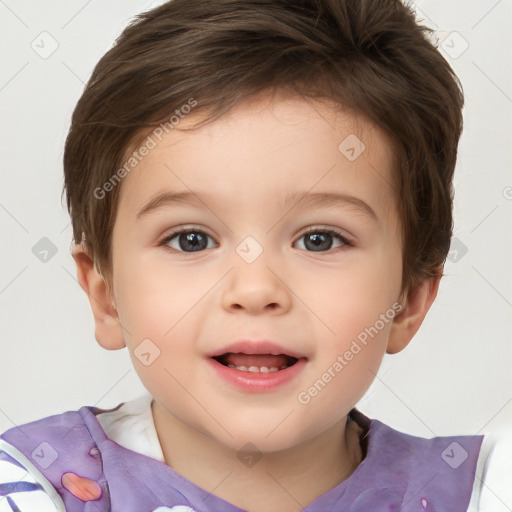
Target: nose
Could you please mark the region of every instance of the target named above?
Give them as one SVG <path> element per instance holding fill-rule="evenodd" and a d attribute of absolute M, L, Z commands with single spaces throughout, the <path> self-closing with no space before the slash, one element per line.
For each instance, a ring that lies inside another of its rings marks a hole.
<path fill-rule="evenodd" d="M 287 276 L 281 269 L 275 258 L 270 258 L 265 252 L 250 264 L 239 257 L 235 262 L 234 267 L 227 277 L 222 299 L 224 309 L 234 312 L 243 310 L 250 314 L 255 315 L 271 312 L 275 314 L 284 314 L 290 309 L 293 295 L 287 281 Z"/>

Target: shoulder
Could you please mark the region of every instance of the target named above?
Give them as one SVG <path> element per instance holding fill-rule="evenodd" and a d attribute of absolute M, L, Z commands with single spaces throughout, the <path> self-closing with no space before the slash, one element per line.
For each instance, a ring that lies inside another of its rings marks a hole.
<path fill-rule="evenodd" d="M 382 459 L 382 467 L 387 466 L 395 479 L 403 479 L 406 483 L 405 502 L 417 495 L 418 489 L 421 489 L 422 500 L 429 502 L 428 495 L 435 501 L 441 498 L 442 505 L 453 503 L 447 510 L 463 510 L 469 512 L 510 512 L 512 507 L 512 429 L 508 425 L 494 431 L 478 435 L 463 435 L 426 438 L 413 436 L 394 429 L 376 420 L 372 420 L 370 432 L 369 447 L 376 454 Z M 465 508 L 459 508 L 465 503 Z"/>
<path fill-rule="evenodd" d="M 370 420 L 359 411 L 355 410 L 352 414 L 358 423 L 366 427 L 368 434 L 369 449 L 373 448 L 378 455 L 384 458 L 392 459 L 402 466 L 406 467 L 420 459 L 421 463 L 417 465 L 418 469 L 424 471 L 431 467 L 443 473 L 453 474 L 461 467 L 460 473 L 469 472 L 476 467 L 484 437 L 483 435 L 477 435 L 435 436 L 430 438 L 417 436 L 405 433 L 375 419 Z"/>
<path fill-rule="evenodd" d="M 420 510 L 432 510 L 452 512 L 459 511 L 466 511 L 472 497 L 475 474 L 484 436 L 461 435 L 457 436 L 439 436 L 428 438 L 410 435 L 395 429 L 373 418 L 370 423 L 367 438 L 367 455 L 360 468 L 366 464 L 366 471 L 362 471 L 365 485 L 370 485 L 393 501 L 404 512 Z M 356 414 L 356 421 L 368 424 L 368 419 L 365 420 Z"/>
<path fill-rule="evenodd" d="M 101 409 L 85 406 L 79 409 L 49 416 L 11 428 L 0 435 L 0 498 L 0 511 L 22 512 L 26 510 L 46 512 L 64 512 L 69 505 L 68 490 L 74 499 L 78 497 L 65 478 L 68 468 L 76 468 L 80 471 L 84 468 L 97 473 L 101 472 L 101 464 L 98 459 L 93 465 L 89 459 L 97 445 L 91 434 L 90 425 L 100 439 L 102 432 L 94 415 Z"/>
<path fill-rule="evenodd" d="M 151 395 L 144 396 L 121 404 L 111 409 L 102 409 L 91 406 L 83 406 L 78 410 L 65 412 L 46 417 L 10 429 L 0 434 L 0 511 L 17 511 L 60 512 L 70 508 L 76 510 L 87 501 L 94 501 L 98 511 L 109 509 L 108 485 L 104 474 L 101 450 L 118 444 L 127 448 L 159 458 L 160 452 L 151 412 Z"/>
<path fill-rule="evenodd" d="M 27 457 L 7 441 L 0 439 L 0 502 L 4 500 L 4 506 L 0 507 L 1 510 L 21 512 L 32 512 L 36 510 L 40 512 L 65 512 L 65 505 L 53 486 L 33 464 L 27 461 Z"/>

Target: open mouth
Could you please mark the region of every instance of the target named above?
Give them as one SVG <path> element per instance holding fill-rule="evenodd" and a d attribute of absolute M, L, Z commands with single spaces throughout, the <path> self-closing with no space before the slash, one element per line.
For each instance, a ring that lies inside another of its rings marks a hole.
<path fill-rule="evenodd" d="M 216 361 L 223 365 L 240 371 L 265 373 L 274 372 L 287 369 L 297 363 L 298 359 L 294 357 L 284 354 L 251 354 L 227 352 L 227 353 L 213 357 Z"/>

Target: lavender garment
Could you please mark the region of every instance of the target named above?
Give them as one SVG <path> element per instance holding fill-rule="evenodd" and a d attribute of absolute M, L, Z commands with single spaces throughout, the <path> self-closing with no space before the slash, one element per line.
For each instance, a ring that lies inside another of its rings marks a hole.
<path fill-rule="evenodd" d="M 93 406 L 84 406 L 78 410 L 52 416 L 8 430 L 0 436 L 21 451 L 48 479 L 62 498 L 68 512 L 242 512 L 242 510 L 200 488 L 160 461 L 125 448 L 110 440 L 106 435 L 95 415 L 103 411 Z M 477 461 L 483 436 L 458 436 L 427 439 L 408 435 L 395 430 L 377 420 L 371 420 L 354 408 L 349 416 L 368 432 L 366 457 L 351 476 L 307 506 L 307 512 L 341 511 L 346 512 L 466 512 L 471 496 Z"/>

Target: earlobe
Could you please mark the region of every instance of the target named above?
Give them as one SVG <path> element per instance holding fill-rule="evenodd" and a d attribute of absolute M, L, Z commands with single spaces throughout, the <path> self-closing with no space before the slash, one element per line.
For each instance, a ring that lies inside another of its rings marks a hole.
<path fill-rule="evenodd" d="M 392 327 L 390 333 L 386 353 L 393 354 L 399 352 L 407 346 L 420 327 L 437 294 L 441 276 L 441 271 L 437 276 L 428 278 L 423 281 L 413 290 L 409 292 L 404 302 L 402 311 L 394 318 Z"/>
<path fill-rule="evenodd" d="M 76 264 L 77 270 L 77 277 L 80 285 L 86 294 L 89 300 L 93 314 L 95 323 L 95 337 L 99 344 L 106 349 L 113 350 L 124 348 L 126 345 L 123 331 L 111 292 L 105 280 L 97 270 L 85 247 L 75 245 L 72 251 L 72 256 Z"/>

